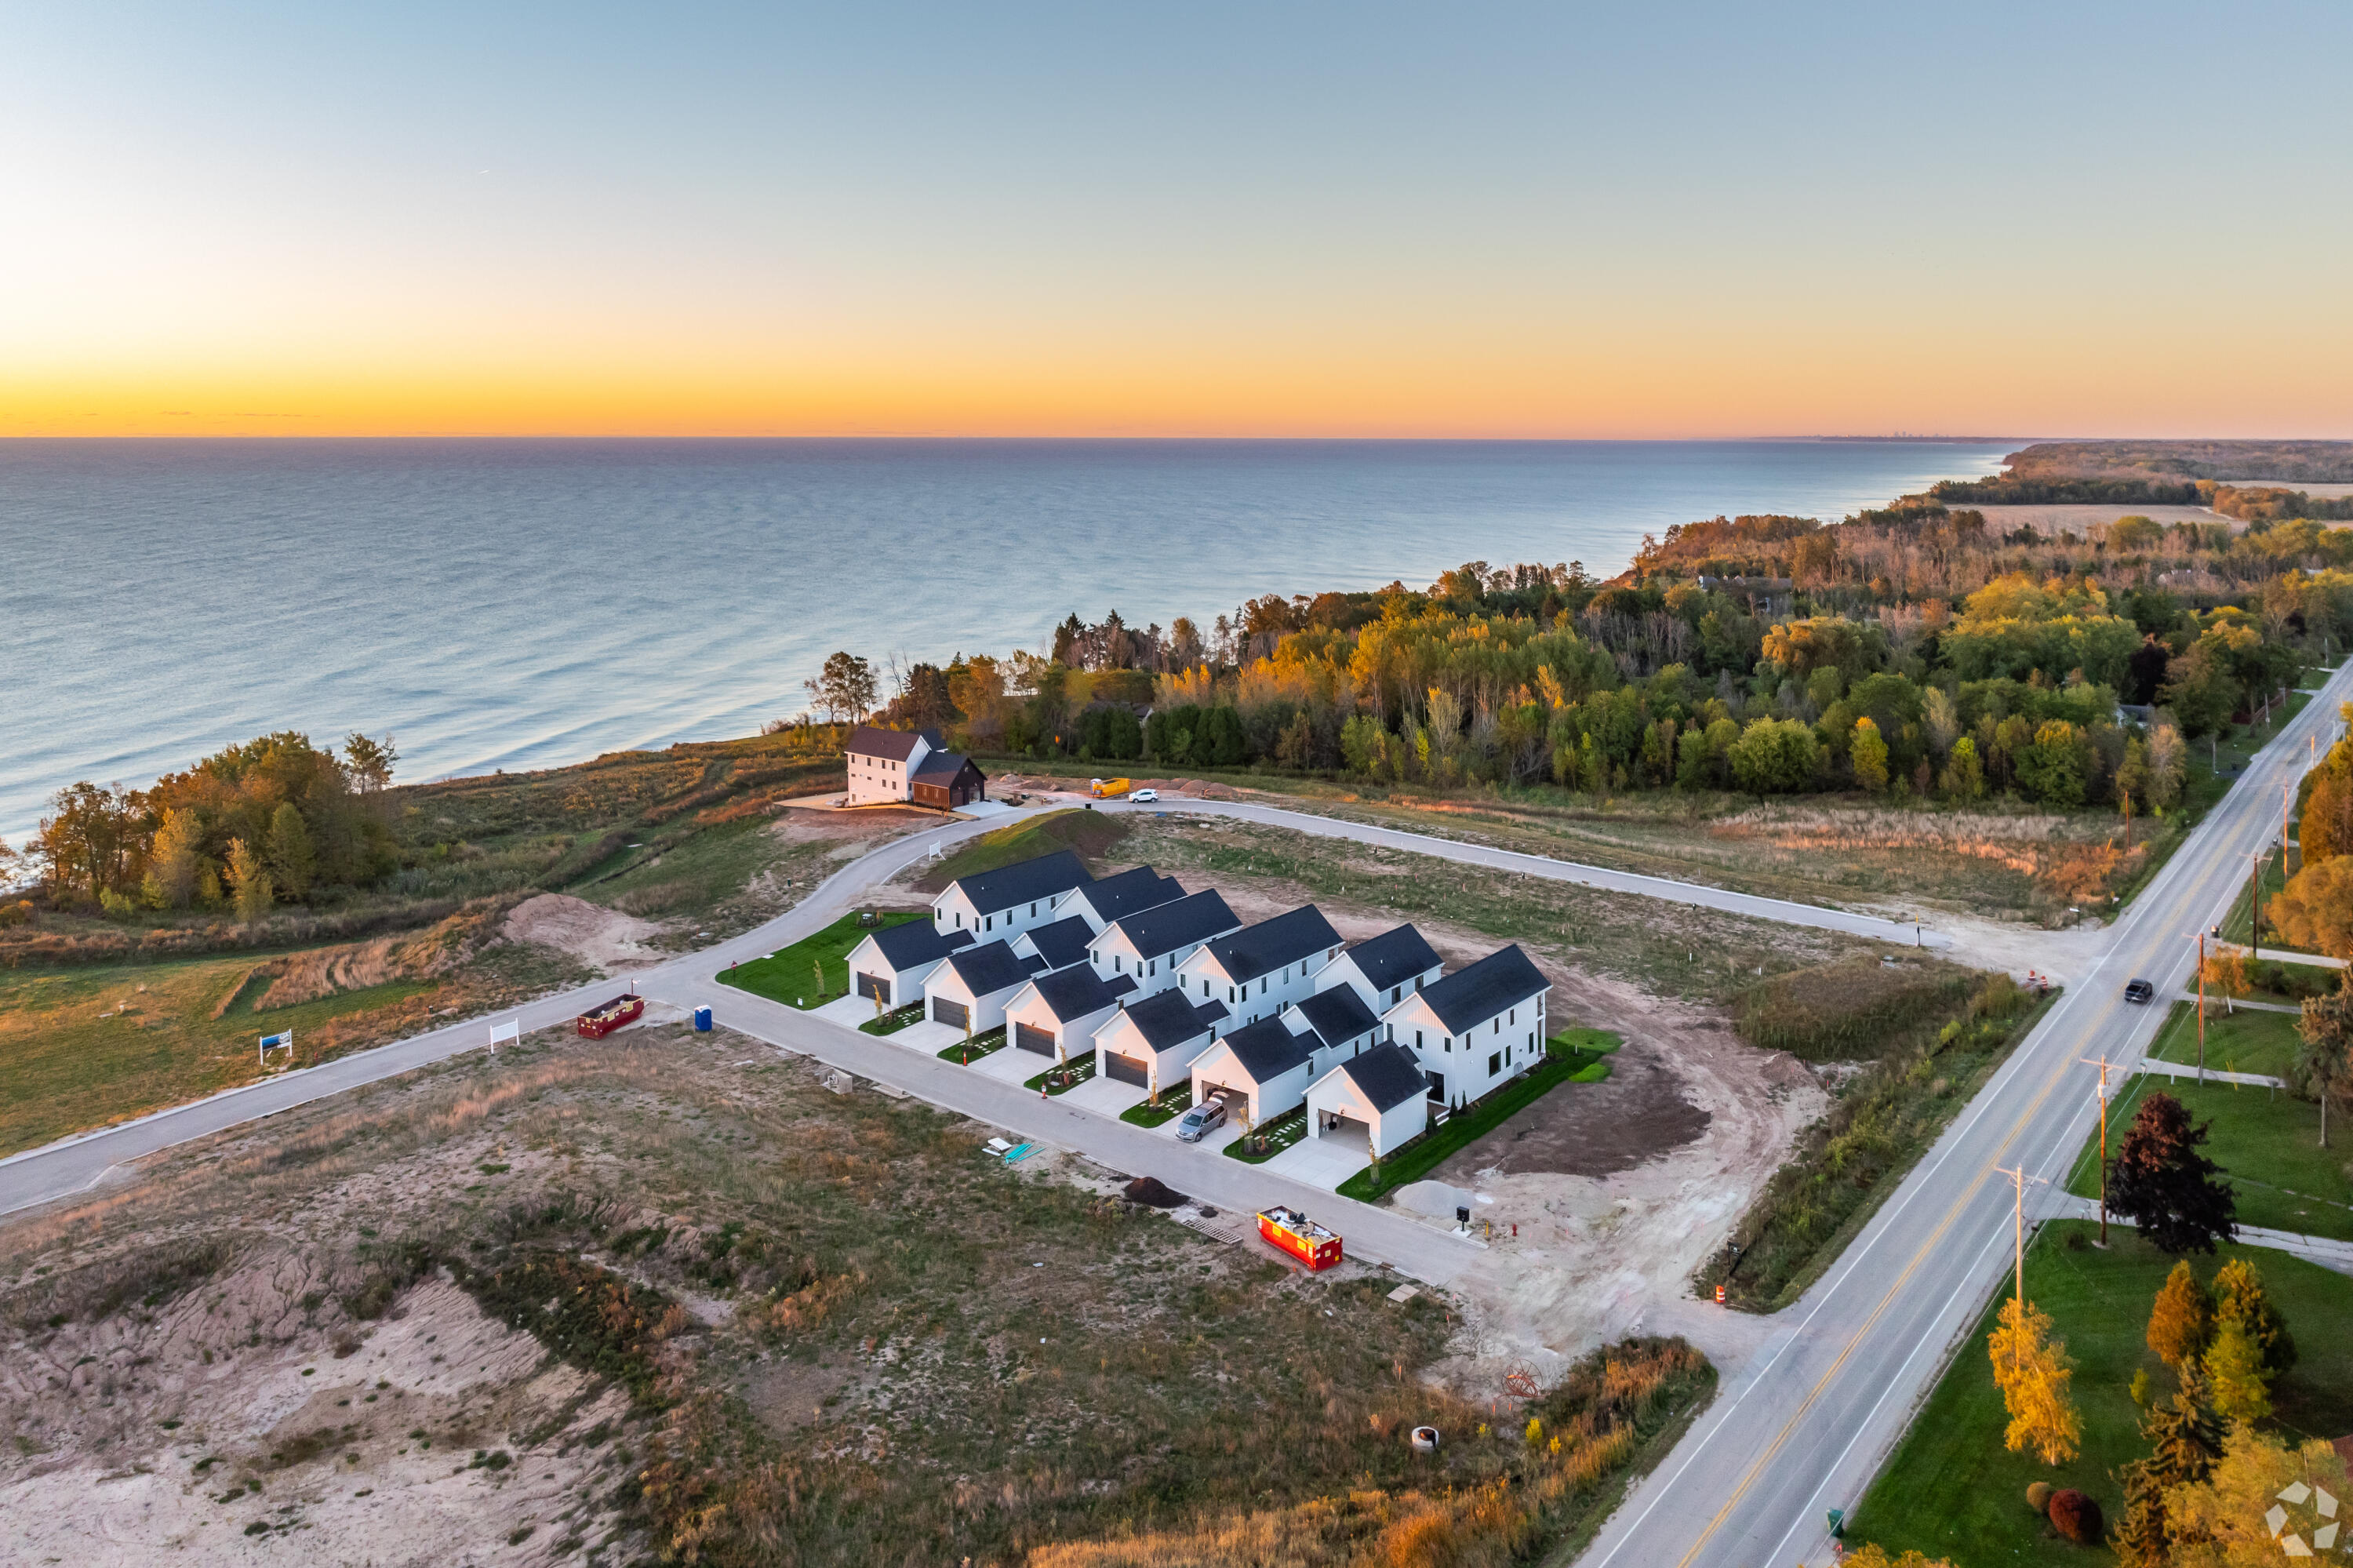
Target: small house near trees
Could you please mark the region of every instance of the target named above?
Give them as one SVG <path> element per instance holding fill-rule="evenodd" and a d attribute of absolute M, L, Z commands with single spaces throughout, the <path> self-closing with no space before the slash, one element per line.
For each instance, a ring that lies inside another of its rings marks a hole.
<path fill-rule="evenodd" d="M 844 741 L 849 800 L 852 806 L 902 802 L 950 810 L 986 798 L 986 777 L 967 757 L 946 750 L 941 734 L 934 728 L 902 732 L 860 724 Z"/>

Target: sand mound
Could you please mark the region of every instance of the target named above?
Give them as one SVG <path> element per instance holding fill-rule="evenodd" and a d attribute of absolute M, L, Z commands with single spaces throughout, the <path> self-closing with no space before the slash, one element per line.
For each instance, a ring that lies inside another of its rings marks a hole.
<path fill-rule="evenodd" d="M 587 963 L 610 971 L 650 965 L 667 956 L 647 944 L 663 929 L 659 924 L 592 904 L 568 895 L 543 894 L 519 904 L 507 916 L 502 932 L 511 940 L 534 942 L 563 950 Z"/>

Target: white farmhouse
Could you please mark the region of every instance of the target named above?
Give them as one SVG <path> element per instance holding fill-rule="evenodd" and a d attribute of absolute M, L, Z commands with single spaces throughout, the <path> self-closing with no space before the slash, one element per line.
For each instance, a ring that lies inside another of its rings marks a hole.
<path fill-rule="evenodd" d="M 1345 1060 L 1319 1077 L 1305 1092 L 1310 1129 L 1314 1136 L 1361 1146 L 1368 1158 L 1381 1159 L 1426 1129 L 1429 1113 L 1425 1079 L 1412 1051 L 1401 1045 L 1382 1044 Z"/>
<path fill-rule="evenodd" d="M 872 931 L 851 950 L 848 960 L 857 995 L 880 1001 L 886 1008 L 903 1006 L 920 997 L 923 981 L 954 951 L 973 943 L 972 934 L 963 931 L 940 932 L 927 922 L 913 921 Z"/>
<path fill-rule="evenodd" d="M 1005 1004 L 1030 980 L 1037 959 L 1024 960 L 1016 957 L 1002 939 L 954 950 L 926 979 L 923 988 L 927 1018 L 977 1035 L 1005 1023 Z"/>
<path fill-rule="evenodd" d="M 854 805 L 913 800 L 910 780 L 930 753 L 944 750 L 943 738 L 937 730 L 897 731 L 860 725 L 844 742 L 849 802 Z"/>
<path fill-rule="evenodd" d="M 1521 948 L 1514 943 L 1404 998 L 1382 1015 L 1387 1039 L 1412 1050 L 1429 1080 L 1430 1097 L 1452 1107 L 1467 1105 L 1542 1060 L 1547 982 Z"/>
<path fill-rule="evenodd" d="M 1038 926 L 1054 922 L 1053 904 L 1068 892 L 1094 880 L 1073 851 L 1063 850 L 957 879 L 933 900 L 933 925 L 941 931 L 969 930 L 982 942 L 1009 938 Z"/>
<path fill-rule="evenodd" d="M 1301 1105 L 1312 1076 L 1314 1035 L 1294 1035 L 1278 1018 L 1265 1018 L 1226 1033 L 1193 1062 L 1194 1101 L 1198 1105 L 1212 1096 L 1222 1097 L 1253 1126 L 1282 1115 Z"/>
<path fill-rule="evenodd" d="M 1212 1002 L 1197 1006 L 1174 989 L 1156 991 L 1114 1012 L 1095 1032 L 1099 1072 L 1108 1079 L 1141 1087 L 1155 1096 L 1189 1078 L 1192 1063 L 1212 1044 L 1216 1025 L 1228 1015 L 1223 1003 Z"/>
<path fill-rule="evenodd" d="M 1090 943 L 1090 959 L 1097 974 L 1108 980 L 1124 974 L 1134 978 L 1145 994 L 1176 986 L 1179 966 L 1206 942 L 1240 928 L 1241 924 L 1216 891 L 1208 890 L 1125 916 L 1105 927 Z"/>
<path fill-rule="evenodd" d="M 1178 986 L 1194 1001 L 1219 1001 L 1226 1004 L 1240 1025 L 1271 1017 L 1316 989 L 1313 977 L 1341 952 L 1341 938 L 1318 908 L 1307 905 L 1206 943 L 1178 965 Z"/>
<path fill-rule="evenodd" d="M 1006 1002 L 1005 1014 L 1013 1045 L 1066 1065 L 1092 1054 L 1097 1028 L 1115 1012 L 1121 998 L 1136 990 L 1136 981 L 1124 975 L 1107 983 L 1083 964 L 1035 976 Z"/>
<path fill-rule="evenodd" d="M 1413 925 L 1406 924 L 1345 948 L 1333 965 L 1316 977 L 1319 991 L 1345 982 L 1377 1014 L 1399 1002 L 1405 995 L 1438 979 L 1442 971 L 1441 959 Z"/>

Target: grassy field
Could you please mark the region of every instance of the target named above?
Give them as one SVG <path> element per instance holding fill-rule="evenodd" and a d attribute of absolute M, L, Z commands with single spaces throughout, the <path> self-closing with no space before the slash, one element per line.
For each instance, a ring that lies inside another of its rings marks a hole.
<path fill-rule="evenodd" d="M 1546 1058 L 1529 1072 L 1448 1117 L 1447 1120 L 1345 1181 L 1337 1190 L 1343 1195 L 1369 1202 L 1399 1186 L 1419 1181 L 1451 1156 L 1565 1083 L 1599 1081 L 1608 1074 L 1608 1058 L 1623 1044 L 1621 1035 L 1585 1027 L 1561 1030 L 1546 1039 Z"/>
<path fill-rule="evenodd" d="M 304 1301 L 284 1331 L 332 1339 L 410 1308 L 444 1262 L 477 1298 L 590 1375 L 630 1389 L 635 1409 L 608 1436 L 627 1455 L 564 1517 L 595 1560 L 875 1564 L 1090 1561 L 1142 1533 L 1216 1531 L 1255 1510 L 1373 1510 L 1372 1534 L 1397 1521 L 1478 1562 L 1502 1543 L 1535 1552 L 1581 1530 L 1707 1399 L 1713 1372 L 1680 1341 L 1633 1341 L 1585 1363 L 1536 1407 L 1555 1446 L 1422 1380 L 1451 1331 L 1443 1299 L 1388 1300 L 1395 1278 L 1356 1266 L 1314 1279 L 1127 1204 L 1050 1154 L 1009 1169 L 980 1149 L 988 1129 L 911 1101 L 825 1092 L 814 1065 L 781 1060 L 740 1069 L 741 1040 L 668 1026 L 598 1046 L 537 1036 L 492 1063 L 453 1064 L 168 1156 L 152 1180 L 83 1210 L 11 1229 L 0 1317 L 44 1340 L 141 1297 L 118 1263 L 154 1237 L 238 1222 L 199 1260 L 208 1289 L 244 1301 L 299 1254 Z M 180 1395 L 140 1379 L 103 1461 L 126 1465 L 149 1447 L 182 1475 L 158 1419 Z M 438 1448 L 508 1447 L 526 1473 L 551 1463 L 558 1439 L 517 1431 L 497 1445 L 456 1425 L 498 1392 L 495 1375 L 427 1435 Z M 623 1338 L 589 1314 L 544 1311 L 543 1277 L 611 1298 L 667 1340 Z M 339 1496 L 372 1484 L 397 1438 L 398 1421 L 361 1456 L 322 1455 Z M 1425 1422 L 1448 1435 L 1437 1457 L 1413 1454 L 1405 1434 Z M 272 1497 L 310 1485 L 303 1458 L 271 1472 Z M 64 1441 L 47 1410 L 11 1412 L 10 1424 L 41 1419 L 45 1443 Z M 244 1319 L 222 1319 L 220 1343 L 244 1345 Z M 119 1326 L 135 1340 L 149 1328 L 135 1309 Z M 512 1512 L 482 1522 L 504 1536 Z"/>
<path fill-rule="evenodd" d="M 1827 1269 L 1954 1117 L 2039 1020 L 2052 999 L 2033 1001 L 2003 977 L 1954 980 L 1954 966 L 1911 961 L 1895 967 L 1850 961 L 1767 980 L 1743 996 L 1736 1016 L 1743 1036 L 1808 1059 L 1867 1063 L 1838 1087 L 1831 1111 L 1800 1135 L 1797 1149 L 1744 1214 L 1726 1250 L 1716 1254 L 1694 1279 L 1703 1297 L 1724 1286 L 1729 1304 L 1749 1310 L 1774 1311 L 1794 1301 Z"/>
<path fill-rule="evenodd" d="M 2353 1241 L 2353 1176 L 2347 1164 L 2353 1156 L 2353 1130 L 2332 1118 L 2330 1150 L 2318 1147 L 2319 1107 L 2278 1091 L 2255 1086 L 2141 1077 L 2117 1099 L 2109 1115 L 2109 1148 L 2112 1156 L 2143 1095 L 2159 1091 L 2174 1095 L 2196 1121 L 2211 1124 L 2205 1153 L 2226 1172 L 2236 1192 L 2237 1217 L 2242 1224 Z M 2069 1192 L 2096 1197 L 2099 1182 L 2096 1140 L 2091 1139 L 2070 1171 Z"/>
<path fill-rule="evenodd" d="M 2250 1010 L 2227 1013 L 2220 1001 L 2210 1000 L 2207 1009 L 2204 1059 L 2207 1068 L 2277 1076 L 2286 1076 L 2298 1046 L 2297 1019 L 2295 1015 Z M 2176 1001 L 2147 1054 L 2154 1059 L 2195 1065 L 2200 1058 L 2196 1003 Z"/>
<path fill-rule="evenodd" d="M 2084 1245 L 2097 1228 L 2085 1222 L 2059 1222 L 2040 1232 L 2026 1255 L 2026 1295 L 2051 1316 L 2076 1366 L 2073 1387 L 2084 1428 L 2079 1458 L 2055 1470 L 2002 1446 L 2005 1415 L 1984 1349 L 1999 1302 L 1978 1323 L 1849 1523 L 1848 1539 L 1968 1563 L 2077 1564 L 2114 1560 L 2105 1548 L 2087 1549 L 2058 1540 L 2023 1501 L 2025 1488 L 2035 1479 L 2079 1489 L 2094 1497 L 2113 1522 L 2123 1500 L 2112 1470 L 2144 1453 L 2128 1385 L 2135 1372 L 2147 1371 L 2157 1397 L 2170 1398 L 2175 1380 L 2147 1348 L 2144 1336 L 2150 1306 L 2174 1260 L 2126 1234 L 2105 1252 Z M 2339 1436 L 2353 1428 L 2353 1337 L 2339 1330 L 2353 1319 L 2353 1280 L 2275 1251 L 2225 1247 L 2221 1255 L 2253 1258 L 2301 1351 L 2300 1363 L 2274 1386 L 2278 1426 L 2297 1437 Z M 2194 1262 L 2201 1277 L 2211 1278 L 2219 1257 Z"/>
<path fill-rule="evenodd" d="M 942 891 L 957 879 L 1065 849 L 1076 850 L 1092 869 L 1121 842 L 1126 831 L 1121 820 L 1082 808 L 1049 813 L 980 835 L 928 869 L 914 885 L 925 895 Z"/>
<path fill-rule="evenodd" d="M 859 914 L 847 915 L 825 928 L 762 959 L 737 965 L 721 973 L 721 982 L 807 1011 L 849 994 L 849 981 L 846 960 L 849 953 L 872 931 L 929 917 L 915 912 L 885 912 L 871 919 Z"/>

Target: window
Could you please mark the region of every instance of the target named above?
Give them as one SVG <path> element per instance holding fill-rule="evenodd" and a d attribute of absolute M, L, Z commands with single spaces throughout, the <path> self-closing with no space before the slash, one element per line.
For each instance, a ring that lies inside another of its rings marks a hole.
<path fill-rule="evenodd" d="M 1502 1058 L 1500 1053 L 1493 1053 L 1489 1057 L 1487 1069 L 1489 1075 L 1493 1076 L 1500 1072 L 1502 1065 Z"/>
<path fill-rule="evenodd" d="M 1152 960 L 1147 962 L 1146 976 L 1156 974 L 1156 960 Z"/>
<path fill-rule="evenodd" d="M 1229 986 L 1229 1004 L 1234 1003 L 1239 1000 L 1236 994 L 1235 988 Z"/>
<path fill-rule="evenodd" d="M 1423 1031 L 1416 1030 L 1415 1034 L 1415 1044 L 1418 1049 L 1423 1047 L 1425 1044 Z"/>
<path fill-rule="evenodd" d="M 1401 1000 L 1402 985 L 1391 987 L 1390 1001 L 1393 1005 Z"/>
<path fill-rule="evenodd" d="M 993 929 L 993 914 L 985 917 L 984 929 Z"/>
<path fill-rule="evenodd" d="M 1516 1009 L 1514 1008 L 1511 1010 L 1509 1021 L 1516 1023 Z"/>

